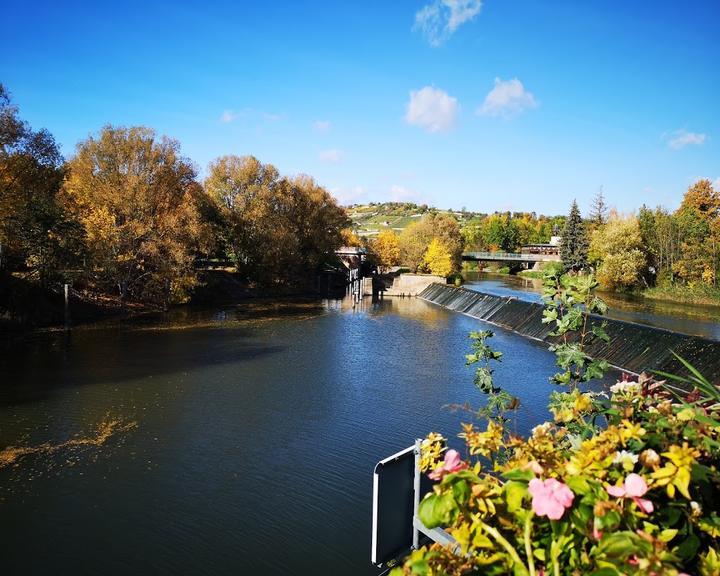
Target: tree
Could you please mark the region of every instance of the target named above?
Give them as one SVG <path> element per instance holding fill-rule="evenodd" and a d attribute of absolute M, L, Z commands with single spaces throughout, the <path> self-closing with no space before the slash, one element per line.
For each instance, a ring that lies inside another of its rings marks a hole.
<path fill-rule="evenodd" d="M 416 271 L 423 266 L 425 253 L 433 238 L 437 238 L 441 240 L 449 252 L 453 271 L 459 270 L 462 260 L 462 253 L 464 245 L 464 241 L 460 231 L 460 227 L 455 218 L 449 215 L 429 212 L 417 223 L 413 223 L 404 229 L 400 236 L 401 262 Z"/>
<path fill-rule="evenodd" d="M 0 270 L 21 270 L 36 276 L 43 285 L 71 258 L 79 237 L 79 227 L 69 217 L 58 200 L 58 194 L 63 178 L 63 159 L 53 137 L 45 130 L 33 131 L 29 125 L 18 118 L 18 109 L 11 104 L 10 96 L 0 83 Z"/>
<path fill-rule="evenodd" d="M 193 264 L 200 228 L 199 216 L 192 193 L 195 182 L 195 172 L 190 162 L 180 156 L 180 143 L 165 136 L 158 138 L 153 130 L 143 127 L 126 128 L 105 126 L 98 135 L 80 143 L 75 156 L 68 164 L 68 174 L 64 184 L 65 204 L 83 225 L 88 258 L 87 271 L 90 279 L 106 290 L 116 289 L 120 297 L 161 304 L 183 301 L 196 282 Z"/>
<path fill-rule="evenodd" d="M 450 252 L 441 239 L 437 238 L 433 238 L 428 247 L 424 256 L 424 263 L 431 274 L 446 277 L 453 271 L 453 267 L 452 258 Z"/>
<path fill-rule="evenodd" d="M 709 179 L 701 179 L 689 187 L 683 198 L 679 211 L 682 211 L 689 208 L 696 210 L 702 219 L 707 220 L 717 217 L 720 210 L 720 193 L 714 189 Z"/>
<path fill-rule="evenodd" d="M 595 227 L 600 226 L 606 223 L 608 218 L 608 208 L 606 204 L 603 192 L 603 187 L 601 186 L 592 201 L 589 219 L 590 223 Z"/>
<path fill-rule="evenodd" d="M 566 271 L 579 271 L 587 266 L 587 261 L 588 243 L 586 230 L 580 214 L 577 202 L 573 200 L 570 212 L 564 226 L 560 248 L 563 265 Z"/>
<path fill-rule="evenodd" d="M 379 266 L 383 269 L 387 269 L 398 264 L 400 257 L 400 247 L 398 237 L 392 230 L 382 230 L 373 241 L 371 247 L 373 252 L 377 258 Z"/>
<path fill-rule="evenodd" d="M 235 262 L 240 273 L 249 280 L 267 286 L 304 283 L 314 276 L 322 264 L 343 242 L 343 232 L 350 224 L 345 212 L 327 191 L 308 176 L 299 176 L 293 179 L 281 178 L 276 168 L 270 164 L 264 164 L 252 156 L 224 156 L 211 162 L 205 182 L 206 191 L 220 209 L 224 222 L 223 237 L 230 256 Z"/>
<path fill-rule="evenodd" d="M 639 221 L 635 216 L 622 217 L 614 213 L 606 224 L 598 228 L 593 232 L 588 255 L 589 260 L 598 266 L 597 277 L 602 286 L 608 289 L 625 289 L 633 287 L 641 283 L 647 264 Z"/>

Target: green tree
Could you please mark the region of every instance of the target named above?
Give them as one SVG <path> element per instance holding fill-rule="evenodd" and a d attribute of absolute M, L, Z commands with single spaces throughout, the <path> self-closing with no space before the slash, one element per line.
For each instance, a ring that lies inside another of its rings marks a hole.
<path fill-rule="evenodd" d="M 120 297 L 161 304 L 185 301 L 196 280 L 193 263 L 202 229 L 194 197 L 195 171 L 190 161 L 180 156 L 180 147 L 177 141 L 163 136 L 158 138 L 153 130 L 143 127 L 128 128 L 105 126 L 96 137 L 91 137 L 79 144 L 75 156 L 68 162 L 68 173 L 64 185 L 65 204 L 83 225 L 86 245 L 88 278 L 102 290 L 116 290 Z"/>
<path fill-rule="evenodd" d="M 581 217 L 577 203 L 574 199 L 563 230 L 561 244 L 561 260 L 566 271 L 579 271 L 587 267 L 587 263 L 588 242 L 586 229 Z"/>

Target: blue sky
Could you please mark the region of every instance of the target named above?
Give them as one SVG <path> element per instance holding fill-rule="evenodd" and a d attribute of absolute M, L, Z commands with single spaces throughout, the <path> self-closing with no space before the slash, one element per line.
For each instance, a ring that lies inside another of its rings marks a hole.
<path fill-rule="evenodd" d="M 574 197 L 584 212 L 601 185 L 609 204 L 624 212 L 646 204 L 676 207 L 689 183 L 702 176 L 720 183 L 720 1 L 673 2 L 490 0 L 416 0 L 345 2 L 146 2 L 12 2 L 4 7 L 0 31 L 0 80 L 11 92 L 23 118 L 52 132 L 70 157 L 78 142 L 105 125 L 147 125 L 178 140 L 202 173 L 211 159 L 224 154 L 253 154 L 286 174 L 309 173 L 344 202 L 403 200 L 482 211 L 509 210 L 565 213 Z"/>

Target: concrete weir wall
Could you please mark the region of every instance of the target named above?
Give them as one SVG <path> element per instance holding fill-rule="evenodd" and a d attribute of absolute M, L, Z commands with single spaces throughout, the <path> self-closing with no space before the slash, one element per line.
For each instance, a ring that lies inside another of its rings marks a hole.
<path fill-rule="evenodd" d="M 606 320 L 608 324 L 606 330 L 611 339 L 607 344 L 597 339 L 586 349 L 591 356 L 606 359 L 615 366 L 634 373 L 657 370 L 675 374 L 686 374 L 685 368 L 671 355 L 671 349 L 695 366 L 707 379 L 716 384 L 720 384 L 720 342 L 676 333 L 666 330 L 618 320 L 607 319 L 593 316 L 599 321 Z M 542 322 L 543 305 L 513 298 L 491 295 L 443 284 L 431 284 L 417 296 L 421 299 L 513 331 L 521 335 L 549 343 L 555 339 L 548 334 L 553 329 Z"/>

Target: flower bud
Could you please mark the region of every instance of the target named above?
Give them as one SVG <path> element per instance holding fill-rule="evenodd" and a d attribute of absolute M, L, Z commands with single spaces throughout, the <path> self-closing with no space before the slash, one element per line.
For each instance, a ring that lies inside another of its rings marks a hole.
<path fill-rule="evenodd" d="M 639 457 L 640 463 L 647 468 L 656 469 L 660 464 L 660 457 L 655 451 L 651 449 L 647 449 L 642 452 Z"/>

